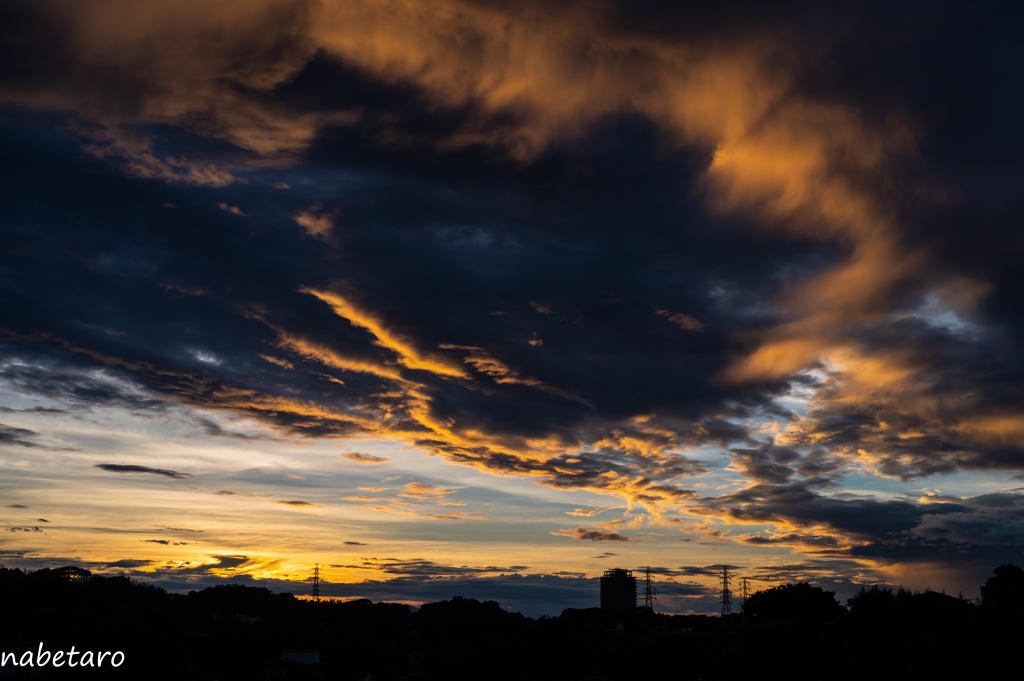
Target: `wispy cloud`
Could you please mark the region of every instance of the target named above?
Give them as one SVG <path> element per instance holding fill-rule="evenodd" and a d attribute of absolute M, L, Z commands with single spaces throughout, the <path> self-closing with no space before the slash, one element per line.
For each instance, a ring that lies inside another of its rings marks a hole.
<path fill-rule="evenodd" d="M 222 202 L 217 204 L 220 209 L 233 214 L 237 216 L 247 216 L 239 207 L 235 206 L 230 206 L 227 204 Z"/>
<path fill-rule="evenodd" d="M 338 214 L 338 210 L 329 211 L 325 210 L 321 204 L 316 203 L 298 212 L 294 217 L 295 222 L 301 226 L 309 235 L 319 238 L 325 238 L 330 235 L 331 231 L 334 227 L 334 223 Z"/>
<path fill-rule="evenodd" d="M 573 516 L 588 517 L 592 517 L 609 510 L 613 510 L 617 507 L 586 507 L 584 508 L 578 508 L 572 511 L 567 511 L 566 513 Z"/>
<path fill-rule="evenodd" d="M 411 482 L 404 485 L 401 492 L 397 493 L 399 497 L 411 498 L 421 500 L 430 500 L 435 501 L 443 498 L 447 495 L 456 493 L 456 490 L 444 488 L 435 485 L 415 482 Z"/>

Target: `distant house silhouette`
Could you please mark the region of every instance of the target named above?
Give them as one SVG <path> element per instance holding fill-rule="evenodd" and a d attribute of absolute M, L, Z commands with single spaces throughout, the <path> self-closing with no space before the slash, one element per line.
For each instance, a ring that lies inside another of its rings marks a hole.
<path fill-rule="evenodd" d="M 612 569 L 606 571 L 600 579 L 600 601 L 601 609 L 608 614 L 615 615 L 634 612 L 636 608 L 636 580 L 631 571 L 620 569 Z"/>

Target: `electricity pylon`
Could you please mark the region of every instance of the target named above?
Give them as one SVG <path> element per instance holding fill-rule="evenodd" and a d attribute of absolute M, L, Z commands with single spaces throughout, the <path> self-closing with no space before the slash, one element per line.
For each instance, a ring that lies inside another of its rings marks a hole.
<path fill-rule="evenodd" d="M 654 614 L 653 606 L 656 599 L 656 590 L 653 586 L 653 580 L 650 568 L 648 565 L 645 571 L 645 612 L 652 615 Z"/>
<path fill-rule="evenodd" d="M 732 596 L 730 588 L 730 581 L 729 566 L 724 565 L 722 570 L 721 583 L 722 587 L 721 594 L 721 613 L 723 617 L 731 614 L 731 604 Z"/>

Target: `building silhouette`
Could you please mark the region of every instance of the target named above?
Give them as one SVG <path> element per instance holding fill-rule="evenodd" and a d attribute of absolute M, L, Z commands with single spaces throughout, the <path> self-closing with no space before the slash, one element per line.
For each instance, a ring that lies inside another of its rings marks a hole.
<path fill-rule="evenodd" d="M 635 611 L 636 607 L 637 585 L 637 579 L 633 576 L 632 571 L 621 569 L 612 569 L 606 571 L 600 579 L 600 599 L 601 609 L 607 613 L 614 615 Z"/>

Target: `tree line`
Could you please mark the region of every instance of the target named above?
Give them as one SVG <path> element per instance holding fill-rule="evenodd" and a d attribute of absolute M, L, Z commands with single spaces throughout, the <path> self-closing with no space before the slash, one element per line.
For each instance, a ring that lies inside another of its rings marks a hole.
<path fill-rule="evenodd" d="M 933 591 L 916 592 L 882 585 L 864 587 L 843 605 L 828 591 L 808 583 L 786 584 L 753 593 L 740 612 L 727 617 L 649 613 L 640 608 L 624 616 L 609 617 L 598 608 L 565 610 L 560 616 L 532 619 L 504 610 L 498 603 L 457 597 L 413 609 L 397 603 L 311 601 L 259 587 L 227 584 L 178 595 L 125 576 L 96 575 L 74 566 L 28 572 L 0 567 L 0 649 L 20 650 L 43 642 L 48 651 L 75 645 L 81 650 L 123 650 L 125 662 L 116 669 L 46 669 L 46 678 L 242 680 L 268 678 L 396 681 L 400 679 L 478 679 L 595 681 L 653 676 L 680 680 L 782 677 L 794 679 L 896 679 L 996 675 L 1015 661 L 1024 594 L 1024 571 L 1013 564 L 999 566 L 985 584 L 982 603 Z M 312 651 L 320 665 L 298 664 L 285 651 Z"/>

